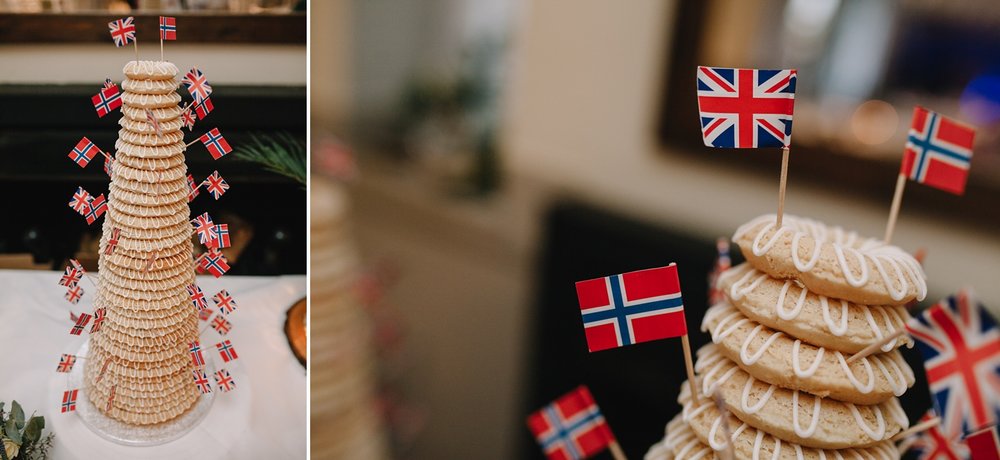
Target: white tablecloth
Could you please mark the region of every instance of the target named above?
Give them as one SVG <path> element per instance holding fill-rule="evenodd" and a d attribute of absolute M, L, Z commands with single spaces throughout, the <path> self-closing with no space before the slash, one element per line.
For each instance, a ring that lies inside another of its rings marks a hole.
<path fill-rule="evenodd" d="M 191 431 L 175 441 L 152 447 L 129 447 L 107 441 L 88 429 L 74 412 L 60 413 L 60 400 L 67 383 L 67 374 L 55 372 L 61 353 L 75 354 L 89 335 L 71 336 L 69 311 L 91 312 L 95 290 L 89 280 L 80 281 L 86 293 L 79 305 L 72 305 L 63 298 L 65 288 L 56 284 L 61 274 L 56 272 L 0 270 L 0 400 L 18 400 L 30 416 L 31 410 L 46 418 L 46 433 L 55 432 L 55 445 L 50 458 L 57 459 L 297 459 L 306 457 L 306 372 L 291 353 L 283 329 L 285 311 L 306 294 L 305 276 L 259 277 L 199 277 L 198 282 L 208 298 L 221 289 L 227 289 L 238 303 L 238 310 L 228 317 L 234 329 L 225 337 L 231 340 L 239 356 L 237 361 L 225 364 L 237 381 L 237 390 L 217 394 L 209 415 Z M 218 358 L 213 341 L 207 344 L 204 337 L 216 337 L 211 329 L 202 334 L 206 360 L 210 352 Z"/>

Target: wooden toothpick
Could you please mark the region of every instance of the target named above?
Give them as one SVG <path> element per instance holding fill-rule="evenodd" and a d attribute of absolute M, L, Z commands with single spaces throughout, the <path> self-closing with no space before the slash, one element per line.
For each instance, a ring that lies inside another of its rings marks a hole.
<path fill-rule="evenodd" d="M 898 441 L 912 435 L 932 428 L 940 423 L 940 417 L 934 417 L 934 418 L 927 420 L 897 434 L 890 439 L 893 441 Z"/>
<path fill-rule="evenodd" d="M 684 352 L 686 370 L 688 377 L 688 381 L 691 393 L 692 400 L 696 406 L 700 398 L 697 388 L 692 357 L 690 344 L 688 334 L 684 334 L 682 337 L 683 354 Z"/>
<path fill-rule="evenodd" d="M 907 333 L 906 328 L 901 328 L 882 338 L 877 342 L 873 343 L 849 357 L 846 361 L 848 364 L 865 357 L 879 350 L 884 346 L 894 340 Z"/>
<path fill-rule="evenodd" d="M 616 439 L 609 444 L 609 449 L 612 455 L 615 460 L 628 460 L 624 453 L 620 445 Z"/>
<path fill-rule="evenodd" d="M 892 238 L 897 219 L 906 182 L 906 175 L 901 172 L 898 176 L 893 200 L 891 206 L 890 213 L 884 237 L 884 243 L 889 244 Z"/>
<path fill-rule="evenodd" d="M 778 209 L 776 221 L 776 228 L 780 228 L 783 220 L 783 213 L 785 198 L 785 193 L 787 181 L 787 174 L 789 158 L 789 147 L 785 146 L 782 150 L 782 159 L 781 172 L 779 186 L 779 196 Z"/>

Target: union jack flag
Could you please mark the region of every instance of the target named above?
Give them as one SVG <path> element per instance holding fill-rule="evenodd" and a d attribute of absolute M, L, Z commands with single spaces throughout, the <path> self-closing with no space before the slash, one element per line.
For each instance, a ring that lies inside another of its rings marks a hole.
<path fill-rule="evenodd" d="M 81 335 L 84 329 L 89 322 L 92 316 L 86 313 L 81 313 L 73 327 L 70 332 L 71 335 Z"/>
<path fill-rule="evenodd" d="M 61 413 L 65 413 L 71 411 L 76 411 L 76 403 L 78 395 L 78 389 L 71 389 L 73 390 L 64 391 L 61 407 Z"/>
<path fill-rule="evenodd" d="M 198 313 L 199 319 L 202 321 L 207 321 L 211 316 L 213 314 L 211 310 L 206 308 L 207 309 L 201 310 Z"/>
<path fill-rule="evenodd" d="M 231 187 L 224 179 L 216 170 L 202 182 L 208 182 L 206 187 L 208 194 L 209 192 L 216 201 Z"/>
<path fill-rule="evenodd" d="M 209 214 L 206 212 L 191 220 L 191 221 L 198 236 L 200 244 L 207 244 L 218 237 L 215 231 L 215 225 Z"/>
<path fill-rule="evenodd" d="M 103 170 L 107 174 L 109 178 L 113 178 L 114 158 L 107 154 L 105 154 L 104 157 L 105 158 Z"/>
<path fill-rule="evenodd" d="M 730 248 L 728 238 L 720 237 L 716 241 L 717 251 L 717 259 L 712 271 L 709 275 L 708 279 L 709 289 L 709 305 L 714 305 L 724 300 L 725 296 L 724 292 L 716 287 L 720 275 L 731 267 Z"/>
<path fill-rule="evenodd" d="M 205 253 L 206 255 L 201 261 L 202 268 L 217 278 L 223 276 L 230 268 L 227 260 L 220 250 L 213 248 L 211 248 Z"/>
<path fill-rule="evenodd" d="M 223 392 L 228 392 L 236 388 L 235 382 L 228 371 L 224 369 L 221 369 L 215 373 L 214 377 L 218 388 Z"/>
<path fill-rule="evenodd" d="M 86 137 L 83 137 L 67 156 L 82 168 L 85 168 L 96 155 L 102 151 Z"/>
<path fill-rule="evenodd" d="M 195 124 L 195 117 L 192 113 L 190 108 L 186 108 L 181 114 L 183 123 L 183 127 L 188 127 L 189 131 L 193 131 L 193 128 Z"/>
<path fill-rule="evenodd" d="M 204 367 L 205 363 L 204 359 L 200 345 L 200 341 L 193 341 L 189 343 L 189 349 L 192 359 L 193 365 L 198 368 Z"/>
<path fill-rule="evenodd" d="M 174 17 L 170 17 L 160 16 L 159 20 L 160 40 L 176 40 L 176 20 Z"/>
<path fill-rule="evenodd" d="M 914 114 L 905 149 L 900 173 L 905 175 L 910 179 L 958 195 L 964 194 L 967 179 L 970 166 L 975 130 L 937 113 L 918 106 L 914 110 Z"/>
<path fill-rule="evenodd" d="M 88 225 L 92 224 L 95 221 L 107 210 L 107 205 L 103 192 L 102 194 L 93 199 L 89 204 L 86 214 L 84 215 Z"/>
<path fill-rule="evenodd" d="M 122 102 L 117 86 L 102 89 L 98 94 L 92 96 L 92 102 L 100 118 L 110 113 L 121 106 Z"/>
<path fill-rule="evenodd" d="M 121 47 L 135 41 L 135 27 L 133 23 L 134 19 L 133 17 L 127 17 L 129 18 L 114 20 L 116 21 L 109 22 L 109 30 L 114 42 L 117 47 Z"/>
<path fill-rule="evenodd" d="M 72 267 L 66 267 L 64 273 L 59 280 L 58 284 L 63 286 L 70 287 L 76 286 L 78 282 L 82 279 L 83 273 L 76 269 Z"/>
<path fill-rule="evenodd" d="M 910 447 L 917 455 L 917 460 L 959 460 L 968 458 L 968 450 L 964 444 L 959 441 L 958 437 L 943 433 L 940 423 L 916 435 L 913 442 Z M 931 420 L 934 417 L 933 410 L 929 410 L 920 420 L 920 423 Z"/>
<path fill-rule="evenodd" d="M 121 229 L 117 228 L 112 228 L 112 232 L 110 237 L 108 239 L 106 244 L 104 253 L 107 255 L 113 254 L 114 250 L 119 242 Z"/>
<path fill-rule="evenodd" d="M 970 451 L 972 460 L 1000 460 L 1000 437 L 998 437 L 997 425 L 980 430 L 967 436 L 965 441 Z"/>
<path fill-rule="evenodd" d="M 927 378 L 935 406 L 942 419 L 941 428 L 947 435 L 958 437 L 968 432 L 997 422 L 1000 418 L 1000 331 L 995 322 L 969 291 L 963 290 L 956 295 L 947 298 L 926 310 L 907 326 L 924 358 Z"/>
<path fill-rule="evenodd" d="M 212 87 L 209 85 L 205 76 L 198 68 L 192 68 L 184 77 L 182 81 L 193 98 L 196 104 L 199 104 L 207 98 L 212 92 Z"/>
<path fill-rule="evenodd" d="M 220 315 L 216 315 L 211 324 L 211 326 L 221 335 L 226 335 L 231 329 L 231 323 L 224 318 Z"/>
<path fill-rule="evenodd" d="M 84 268 L 80 262 L 76 259 L 69 259 L 69 262 L 71 266 L 79 271 L 84 274 L 86 274 L 86 272 Z"/>
<path fill-rule="evenodd" d="M 214 109 L 214 105 L 209 97 L 206 97 L 201 103 L 195 105 L 194 109 L 196 113 L 199 121 L 203 119 Z"/>
<path fill-rule="evenodd" d="M 195 310 L 201 311 L 207 309 L 207 301 L 204 296 L 203 290 L 195 284 L 187 285 L 187 292 L 188 292 L 193 305 L 197 309 Z"/>
<path fill-rule="evenodd" d="M 149 123 L 154 130 L 157 137 L 162 137 L 163 133 L 160 125 L 158 120 L 150 109 L 145 109 L 145 114 L 147 122 Z"/>
<path fill-rule="evenodd" d="M 194 199 L 200 194 L 199 190 L 201 183 L 196 184 L 192 174 L 189 173 L 187 176 L 187 180 L 189 189 L 188 200 L 189 204 Z"/>
<path fill-rule="evenodd" d="M 116 393 L 117 384 L 113 384 L 110 390 L 110 391 L 106 406 L 106 412 L 110 412 L 112 410 L 115 397 Z"/>
<path fill-rule="evenodd" d="M 226 289 L 221 290 L 212 297 L 221 314 L 227 314 L 231 313 L 237 309 L 237 303 Z"/>
<path fill-rule="evenodd" d="M 680 336 L 687 334 L 683 303 L 676 264 L 667 266 L 577 282 L 576 287 L 588 348 L 592 352 L 649 341 Z"/>
<path fill-rule="evenodd" d="M 615 438 L 587 387 L 582 385 L 546 406 L 527 417 L 527 424 L 548 459 L 558 460 L 584 459 L 599 453 L 615 442 Z"/>
<path fill-rule="evenodd" d="M 68 204 L 70 208 L 82 215 L 85 215 L 87 211 L 90 207 L 90 203 L 94 198 L 84 189 L 79 185 L 77 190 L 72 196 Z"/>
<path fill-rule="evenodd" d="M 84 291 L 81 286 L 77 285 L 69 287 L 64 297 L 71 303 L 75 305 L 80 301 L 84 293 Z"/>
<path fill-rule="evenodd" d="M 195 383 L 201 393 L 204 394 L 211 393 L 211 386 L 206 374 L 203 370 L 196 369 L 192 370 Z"/>
<path fill-rule="evenodd" d="M 94 322 L 91 328 L 90 332 L 91 334 L 95 333 L 99 331 L 106 317 L 106 307 L 103 307 L 95 309 L 94 314 Z"/>
<path fill-rule="evenodd" d="M 228 362 L 232 360 L 236 360 L 238 357 L 236 352 L 232 345 L 230 340 L 224 340 L 224 341 L 217 343 L 216 346 L 224 362 Z"/>
<path fill-rule="evenodd" d="M 232 148 L 220 133 L 217 127 L 202 135 L 199 139 L 206 147 L 215 161 L 233 150 Z"/>
<path fill-rule="evenodd" d="M 738 148 L 788 147 L 790 140 L 797 73 L 795 69 L 772 70 L 723 68 L 699 66 L 697 72 L 697 91 L 703 138 L 705 145 L 711 147 Z"/>
<path fill-rule="evenodd" d="M 215 232 L 218 238 L 206 244 L 208 247 L 216 249 L 227 248 L 231 246 L 230 233 L 228 229 L 228 224 L 219 224 L 215 226 Z"/>
<path fill-rule="evenodd" d="M 57 372 L 66 373 L 71 371 L 77 359 L 76 356 L 68 354 L 62 354 L 58 365 L 57 366 Z"/>
<path fill-rule="evenodd" d="M 115 88 L 117 88 L 117 86 L 112 80 L 109 76 L 105 81 L 103 85 L 102 89 Z"/>

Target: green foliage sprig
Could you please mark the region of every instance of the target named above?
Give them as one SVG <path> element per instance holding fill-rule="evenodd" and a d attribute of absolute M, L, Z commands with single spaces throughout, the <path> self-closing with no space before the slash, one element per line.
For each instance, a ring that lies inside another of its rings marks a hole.
<path fill-rule="evenodd" d="M 50 433 L 43 437 L 42 432 L 45 426 L 44 417 L 32 414 L 29 418 L 25 419 L 25 414 L 19 403 L 15 399 L 12 403 L 10 412 L 4 412 L 5 403 L 0 400 L 0 439 L 3 443 L 0 447 L 0 460 L 39 460 L 47 458 L 48 452 L 52 446 L 54 434 Z"/>
<path fill-rule="evenodd" d="M 233 153 L 240 160 L 262 164 L 266 169 L 296 181 L 304 187 L 306 183 L 306 167 L 307 155 L 304 141 L 286 132 L 279 132 L 272 136 L 268 135 L 250 134 L 251 140 L 236 147 Z"/>

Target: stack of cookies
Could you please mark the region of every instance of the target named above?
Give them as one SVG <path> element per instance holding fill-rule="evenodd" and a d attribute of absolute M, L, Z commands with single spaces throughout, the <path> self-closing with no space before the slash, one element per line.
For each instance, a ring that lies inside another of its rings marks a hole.
<path fill-rule="evenodd" d="M 193 364 L 188 345 L 198 337 L 198 320 L 185 288 L 195 280 L 188 201 L 180 102 L 176 66 L 170 62 L 131 61 L 124 68 L 121 128 L 117 142 L 99 261 L 100 280 L 95 305 L 97 309 L 104 309 L 105 317 L 97 331 L 91 334 L 84 379 L 86 393 L 92 403 L 107 416 L 128 424 L 147 425 L 166 422 L 184 413 L 196 402 L 200 394 L 192 380 Z M 106 255 L 109 238 L 118 231 L 118 242 Z"/>
<path fill-rule="evenodd" d="M 906 334 L 890 341 L 884 340 L 903 328 L 909 317 L 904 305 L 926 295 L 925 277 L 919 262 L 899 248 L 811 220 L 785 215 L 781 228 L 776 227 L 774 215 L 764 215 L 740 227 L 733 238 L 748 261 L 723 273 L 717 286 L 727 297 L 707 311 L 701 327 L 712 336 L 712 343 L 699 350 L 695 367 L 700 397 L 694 402 L 685 385 L 680 398 L 684 411 L 668 424 L 666 437 L 649 451 L 648 458 L 713 458 L 728 450 L 725 432 L 730 433 L 732 451 L 736 459 L 825 459 L 858 458 L 895 459 L 900 455 L 890 438 L 910 426 L 897 398 L 914 383 L 914 375 L 896 348 L 913 344 Z M 875 353 L 852 360 L 852 355 L 879 342 L 885 342 Z M 717 397 L 725 410 L 721 414 L 711 396 Z"/>

